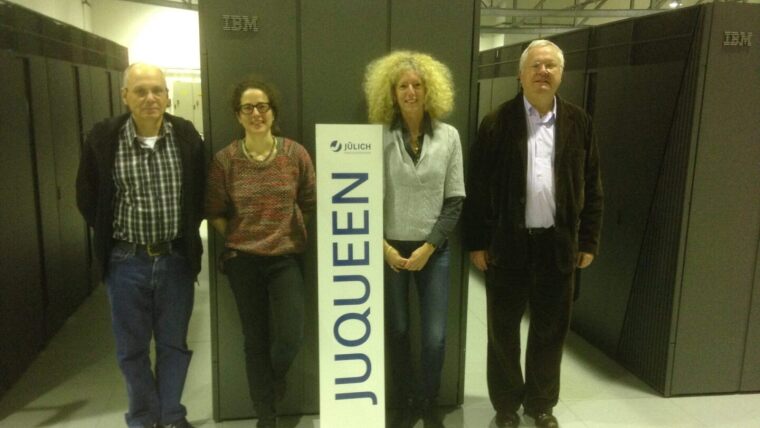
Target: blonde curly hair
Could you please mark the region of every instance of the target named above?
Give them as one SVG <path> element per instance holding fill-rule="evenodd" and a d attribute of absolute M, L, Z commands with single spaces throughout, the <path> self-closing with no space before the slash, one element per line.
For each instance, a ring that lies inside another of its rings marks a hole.
<path fill-rule="evenodd" d="M 426 90 L 425 109 L 432 119 L 438 119 L 447 115 L 453 109 L 454 91 L 451 73 L 448 67 L 427 54 L 412 51 L 398 50 L 373 61 L 367 66 L 363 85 L 368 107 L 368 115 L 370 123 L 379 123 L 390 124 L 396 111 L 393 94 L 395 85 L 403 72 L 411 70 L 417 72 L 424 84 Z"/>

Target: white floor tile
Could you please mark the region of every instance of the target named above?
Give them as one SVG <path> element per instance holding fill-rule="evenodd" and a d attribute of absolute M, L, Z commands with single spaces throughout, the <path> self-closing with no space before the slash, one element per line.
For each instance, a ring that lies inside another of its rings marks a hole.
<path fill-rule="evenodd" d="M 563 400 L 564 405 L 590 428 L 625 427 L 635 428 L 648 427 L 687 427 L 692 428 L 705 426 L 687 412 L 675 405 L 672 401 L 662 398 L 622 398 L 620 399 L 587 399 L 575 401 L 569 400 Z"/>
<path fill-rule="evenodd" d="M 708 396 L 680 397 L 674 397 L 669 400 L 706 426 L 713 427 L 760 427 L 760 394 L 734 394 L 732 395 Z"/>
<path fill-rule="evenodd" d="M 125 388 L 116 363 L 107 298 L 104 287 L 98 287 L 75 315 L 71 317 L 23 376 L 0 401 L 0 427 L 91 428 L 123 428 L 127 400 Z M 563 428 L 733 427 L 744 428 L 760 428 L 760 394 L 663 398 L 597 349 L 571 333 L 564 358 L 560 402 L 554 411 Z M 476 272 L 470 278 L 465 371 L 465 397 L 463 405 L 445 414 L 444 423 L 451 428 L 487 428 L 494 415 L 486 388 L 486 355 L 487 336 L 484 289 L 482 275 Z M 196 290 L 196 303 L 191 321 L 188 343 L 194 352 L 184 394 L 184 402 L 189 411 L 188 418 L 198 428 L 251 428 L 256 420 L 214 422 L 212 400 L 210 317 L 208 281 L 202 280 Z M 320 428 L 318 416 L 308 415 L 298 418 L 283 418 L 284 428 Z M 531 419 L 521 416 L 525 427 L 531 426 Z M 522 331 L 524 343 L 528 325 L 524 321 Z"/>

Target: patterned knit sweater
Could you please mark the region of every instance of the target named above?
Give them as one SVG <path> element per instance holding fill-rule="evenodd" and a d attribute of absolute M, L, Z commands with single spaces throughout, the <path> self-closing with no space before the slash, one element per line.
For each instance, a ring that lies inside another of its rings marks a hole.
<path fill-rule="evenodd" d="M 265 161 L 258 161 L 248 158 L 243 150 L 241 140 L 235 140 L 216 154 L 209 170 L 205 210 L 208 219 L 223 217 L 228 220 L 226 242 L 226 247 L 250 253 L 267 256 L 299 253 L 304 250 L 307 236 L 304 218 L 314 214 L 316 202 L 315 173 L 310 156 L 303 146 L 291 140 L 276 137 L 277 155 Z"/>

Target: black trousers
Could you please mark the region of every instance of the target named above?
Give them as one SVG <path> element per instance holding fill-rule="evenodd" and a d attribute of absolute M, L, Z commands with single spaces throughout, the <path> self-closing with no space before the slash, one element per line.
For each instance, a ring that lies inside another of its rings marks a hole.
<path fill-rule="evenodd" d="M 528 263 L 523 268 L 508 268 L 489 265 L 486 274 L 488 333 L 487 366 L 487 377 L 490 400 L 497 412 L 516 412 L 522 404 L 526 411 L 534 413 L 551 410 L 558 403 L 560 384 L 560 369 L 563 345 L 568 331 L 573 297 L 574 272 L 563 273 L 558 270 L 555 256 L 553 228 L 544 233 L 528 236 Z M 521 354 L 520 327 L 525 308 L 529 308 L 530 322 L 526 353 L 525 375 L 524 379 L 520 361 Z"/>
<path fill-rule="evenodd" d="M 245 340 L 244 347 L 250 396 L 259 415 L 269 412 L 276 399 L 284 393 L 286 374 L 297 354 L 303 338 L 304 320 L 304 297 L 302 272 L 296 256 L 289 255 L 277 256 L 259 256 L 237 252 L 238 256 L 225 261 L 225 268 L 236 301 Z"/>

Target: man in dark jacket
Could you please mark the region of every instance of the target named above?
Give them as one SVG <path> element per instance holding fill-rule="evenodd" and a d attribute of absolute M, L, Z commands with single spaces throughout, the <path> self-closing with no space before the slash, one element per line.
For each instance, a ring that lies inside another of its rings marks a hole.
<path fill-rule="evenodd" d="M 158 67 L 145 64 L 134 64 L 126 69 L 121 95 L 130 113 L 103 121 L 95 125 L 85 142 L 77 176 L 77 204 L 88 225 L 94 229 L 94 253 L 108 289 L 118 361 L 127 385 L 129 408 L 125 418 L 129 427 L 189 427 L 181 397 L 192 352 L 186 346 L 188 325 L 193 306 L 195 279 L 200 270 L 202 246 L 198 229 L 202 219 L 205 176 L 204 150 L 201 137 L 189 121 L 164 113 L 169 101 L 164 74 Z M 156 345 L 155 376 L 150 359 L 150 342 L 154 337 Z"/>
<path fill-rule="evenodd" d="M 476 142 L 471 149 L 469 170 L 463 219 L 465 244 L 470 252 L 471 261 L 480 271 L 485 271 L 488 318 L 487 376 L 490 399 L 496 411 L 494 423 L 497 427 L 517 427 L 520 421 L 517 412 L 521 406 L 538 427 L 559 427 L 552 410 L 559 400 L 560 368 L 563 344 L 568 330 L 572 303 L 575 267 L 586 268 L 597 253 L 601 224 L 603 200 L 598 153 L 590 118 L 583 110 L 561 99 L 556 93 L 561 81 L 564 64 L 563 52 L 552 42 L 537 39 L 527 47 L 520 60 L 520 79 L 522 92 L 483 119 Z M 530 325 L 526 355 L 525 378 L 520 363 L 520 323 L 526 307 L 530 308 Z"/>

